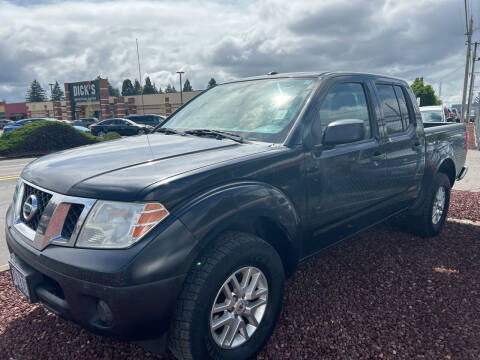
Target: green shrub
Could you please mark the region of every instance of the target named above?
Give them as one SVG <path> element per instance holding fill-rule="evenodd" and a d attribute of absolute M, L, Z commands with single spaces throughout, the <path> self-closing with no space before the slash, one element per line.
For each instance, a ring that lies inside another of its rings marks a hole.
<path fill-rule="evenodd" d="M 80 146 L 100 142 L 101 139 L 90 134 L 83 133 L 78 131 L 68 124 L 54 121 L 37 121 L 3 134 L 0 137 L 0 156 L 14 156 L 39 155 Z"/>
<path fill-rule="evenodd" d="M 106 132 L 108 133 L 104 136 L 103 140 L 106 141 L 118 139 L 122 138 L 120 137 L 122 136 L 118 133 L 113 131 L 109 132 Z"/>

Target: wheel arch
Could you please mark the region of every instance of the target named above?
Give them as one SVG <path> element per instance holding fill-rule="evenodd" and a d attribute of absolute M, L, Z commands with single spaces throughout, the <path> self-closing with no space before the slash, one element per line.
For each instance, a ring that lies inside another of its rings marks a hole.
<path fill-rule="evenodd" d="M 233 184 L 217 189 L 201 196 L 190 202 L 189 206 L 181 210 L 178 217 L 194 236 L 197 243 L 190 254 L 186 266 L 191 267 L 205 250 L 209 249 L 209 245 L 225 232 L 234 231 L 252 234 L 262 239 L 271 245 L 277 252 L 282 260 L 286 276 L 291 275 L 295 270 L 299 260 L 301 238 L 299 217 L 292 203 L 284 193 L 268 184 L 254 182 L 250 183 Z"/>
<path fill-rule="evenodd" d="M 456 176 L 456 172 L 455 165 L 453 160 L 449 158 L 445 158 L 442 162 L 439 167 L 437 172 L 439 173 L 443 173 L 448 176 L 451 186 L 453 187 L 455 180 Z"/>

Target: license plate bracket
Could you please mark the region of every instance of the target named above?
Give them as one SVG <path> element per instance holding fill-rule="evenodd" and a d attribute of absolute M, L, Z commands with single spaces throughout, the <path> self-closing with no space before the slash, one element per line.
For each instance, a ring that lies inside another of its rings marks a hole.
<path fill-rule="evenodd" d="M 42 275 L 12 254 L 9 262 L 10 272 L 12 277 L 12 281 L 16 289 L 24 295 L 29 303 L 34 303 L 38 301 L 38 299 L 35 293 L 35 288 L 42 279 Z"/>

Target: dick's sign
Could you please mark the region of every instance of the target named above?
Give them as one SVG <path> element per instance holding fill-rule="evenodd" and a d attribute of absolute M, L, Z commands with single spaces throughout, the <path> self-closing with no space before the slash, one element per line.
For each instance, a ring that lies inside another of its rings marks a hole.
<path fill-rule="evenodd" d="M 100 92 L 99 83 L 98 79 L 93 81 L 88 81 L 73 83 L 69 83 L 70 89 L 70 94 L 72 102 L 79 102 L 91 100 L 100 100 Z"/>

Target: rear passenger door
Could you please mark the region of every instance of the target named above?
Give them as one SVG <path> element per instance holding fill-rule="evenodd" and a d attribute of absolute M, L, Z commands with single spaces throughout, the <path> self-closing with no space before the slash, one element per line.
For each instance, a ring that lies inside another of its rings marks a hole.
<path fill-rule="evenodd" d="M 396 205 L 403 206 L 403 202 L 397 200 L 403 200 L 408 201 L 416 196 L 420 188 L 420 180 L 423 173 L 423 168 L 422 155 L 423 147 L 420 140 L 417 136 L 415 118 L 413 111 L 413 106 L 404 86 L 396 83 L 376 83 L 375 86 L 383 118 L 384 127 L 383 130 L 383 135 L 385 139 L 385 150 L 387 158 L 387 174 L 386 191 Z"/>

